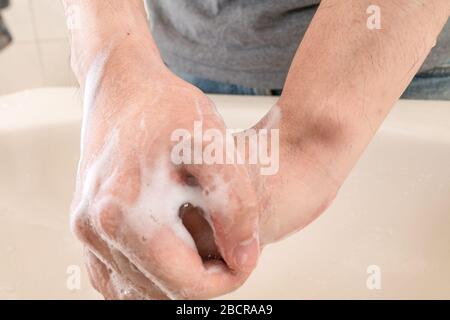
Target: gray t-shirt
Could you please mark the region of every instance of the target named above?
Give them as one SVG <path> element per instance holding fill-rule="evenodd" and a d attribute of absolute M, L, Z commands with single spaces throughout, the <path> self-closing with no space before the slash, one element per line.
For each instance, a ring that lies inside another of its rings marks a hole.
<path fill-rule="evenodd" d="M 204 78 L 256 88 L 277 89 L 283 86 L 290 65 L 297 48 L 321 0 L 147 0 L 150 13 L 150 22 L 154 37 L 165 62 L 176 72 L 188 73 Z M 420 70 L 425 71 L 450 63 L 450 19 L 440 36 L 437 44 Z"/>

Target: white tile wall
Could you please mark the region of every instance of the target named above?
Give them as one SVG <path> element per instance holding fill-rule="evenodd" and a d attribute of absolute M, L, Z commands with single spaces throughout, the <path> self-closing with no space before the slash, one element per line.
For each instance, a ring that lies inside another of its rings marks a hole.
<path fill-rule="evenodd" d="M 38 44 L 39 51 L 41 56 L 41 61 L 43 68 L 43 75 L 45 86 L 63 86 L 74 85 L 76 81 L 70 67 L 70 56 L 69 58 L 70 47 L 68 41 L 40 41 Z"/>
<path fill-rule="evenodd" d="M 74 86 L 76 82 L 70 69 L 68 35 L 62 6 L 59 0 L 11 0 L 11 7 L 1 12 L 14 38 L 14 43 L 0 53 L 0 95 L 31 88 L 46 86 Z"/>
<path fill-rule="evenodd" d="M 33 15 L 35 24 L 36 35 L 38 39 L 42 40 L 66 39 L 68 35 L 65 18 L 61 1 L 57 0 L 29 0 L 31 11 Z"/>
<path fill-rule="evenodd" d="M 7 93 L 28 88 L 39 87 L 44 85 L 44 80 L 40 65 L 39 52 L 34 42 L 21 42 L 8 47 L 0 52 L 0 94 Z"/>
<path fill-rule="evenodd" d="M 4 16 L 8 25 L 11 30 L 13 30 L 15 39 L 19 42 L 26 41 L 34 41 L 34 32 L 32 19 L 30 7 L 28 0 L 14 0 L 11 6 L 3 12 Z"/>

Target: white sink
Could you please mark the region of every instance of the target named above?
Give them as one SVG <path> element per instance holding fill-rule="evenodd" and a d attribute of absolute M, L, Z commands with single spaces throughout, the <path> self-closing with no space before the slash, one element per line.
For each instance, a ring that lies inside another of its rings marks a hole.
<path fill-rule="evenodd" d="M 371 298 L 375 299 L 450 298 L 450 102 L 399 101 L 392 112 L 352 173 L 331 208 L 315 222 L 298 234 L 265 249 L 258 268 L 243 287 L 225 298 L 303 299 L 308 298 Z M 81 247 L 69 231 L 69 210 L 79 152 L 79 136 L 81 113 L 79 93 L 73 88 L 50 88 L 23 92 L 13 95 L 0 97 L 0 299 L 20 298 L 33 299 L 60 298 L 64 299 L 97 298 L 101 297 L 90 287 L 83 263 Z M 238 128 L 248 127 L 257 121 L 274 102 L 274 98 L 250 97 L 212 96 L 229 125 Z M 381 288 L 377 289 L 367 285 L 369 265 L 380 271 Z M 66 285 L 77 265 L 82 269 L 80 290 Z"/>

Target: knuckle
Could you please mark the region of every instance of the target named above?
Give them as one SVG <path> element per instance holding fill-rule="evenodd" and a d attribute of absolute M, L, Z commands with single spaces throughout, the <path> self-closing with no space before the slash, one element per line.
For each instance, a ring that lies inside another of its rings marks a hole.
<path fill-rule="evenodd" d="M 121 214 L 118 208 L 112 204 L 108 203 L 100 208 L 96 216 L 97 224 L 99 229 L 107 235 L 112 237 L 116 235 L 119 227 L 121 224 Z"/>
<path fill-rule="evenodd" d="M 78 211 L 80 212 L 73 213 L 70 220 L 71 230 L 72 232 L 80 241 L 85 242 L 87 238 L 90 231 L 90 221 L 85 211 Z"/>

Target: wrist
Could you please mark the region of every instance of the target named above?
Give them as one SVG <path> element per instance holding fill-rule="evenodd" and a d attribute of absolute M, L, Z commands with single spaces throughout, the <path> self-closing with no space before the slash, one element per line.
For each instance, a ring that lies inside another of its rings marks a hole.
<path fill-rule="evenodd" d="M 302 166 L 311 172 L 315 172 L 315 177 L 323 182 L 323 186 L 329 186 L 333 193 L 342 185 L 347 175 L 347 162 L 348 156 L 352 151 L 352 144 L 356 143 L 352 137 L 352 129 L 335 117 L 335 113 L 328 109 L 326 102 L 318 103 L 304 103 L 287 104 L 281 99 L 278 103 L 281 110 L 280 129 L 280 142 L 281 152 L 287 156 L 292 163 L 302 162 Z"/>
<path fill-rule="evenodd" d="M 109 61 L 112 59 L 117 62 L 121 61 L 120 65 L 127 63 L 144 66 L 150 65 L 156 68 L 160 68 L 167 69 L 157 49 L 152 40 L 138 32 L 134 32 L 113 34 L 99 36 L 89 36 L 86 38 L 83 36 L 77 36 L 72 39 L 71 50 L 71 67 L 80 85 L 83 86 L 87 73 L 91 68 L 96 58 L 101 55 L 105 57 L 105 61 Z M 130 58 L 137 58 L 134 61 Z"/>
<path fill-rule="evenodd" d="M 108 55 L 114 51 L 124 51 L 123 49 L 129 50 L 129 55 L 138 50 L 145 50 L 146 56 L 156 65 L 164 65 L 159 52 L 154 42 L 149 29 L 145 12 L 142 0 L 121 1 L 111 0 L 112 1 L 94 0 L 63 0 L 63 4 L 68 22 L 68 26 L 70 34 L 71 50 L 71 66 L 80 84 L 83 85 L 86 74 L 90 68 L 95 58 L 101 54 Z"/>

